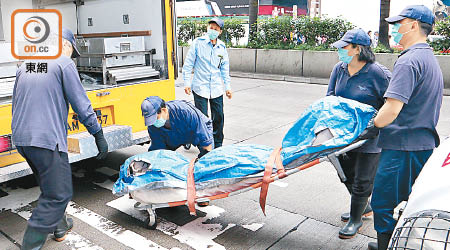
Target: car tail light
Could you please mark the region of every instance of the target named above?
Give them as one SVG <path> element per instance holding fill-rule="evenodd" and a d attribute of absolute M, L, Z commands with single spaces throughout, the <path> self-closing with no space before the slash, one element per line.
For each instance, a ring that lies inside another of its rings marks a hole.
<path fill-rule="evenodd" d="M 0 136 L 0 153 L 2 153 L 14 149 L 13 146 L 11 138 L 11 135 L 4 135 Z"/>

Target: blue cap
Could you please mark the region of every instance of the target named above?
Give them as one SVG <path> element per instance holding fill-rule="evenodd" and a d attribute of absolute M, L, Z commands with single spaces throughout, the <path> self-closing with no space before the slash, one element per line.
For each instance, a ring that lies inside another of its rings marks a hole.
<path fill-rule="evenodd" d="M 390 17 L 385 19 L 388 23 L 395 23 L 404 19 L 407 18 L 415 19 L 416 20 L 433 25 L 435 17 L 434 16 L 433 12 L 427 7 L 423 5 L 410 5 L 412 6 L 408 6 L 404 9 L 403 9 L 399 15 Z"/>
<path fill-rule="evenodd" d="M 212 22 L 216 23 L 221 29 L 223 29 L 224 23 L 224 21 L 218 18 L 214 18 L 210 20 L 209 20 L 208 24 Z"/>
<path fill-rule="evenodd" d="M 367 33 L 364 30 L 360 29 L 353 29 L 348 31 L 347 31 L 343 37 L 338 41 L 332 44 L 332 46 L 338 48 L 342 48 L 350 44 L 356 44 L 366 46 L 370 46 L 371 44 L 371 39 Z"/>
<path fill-rule="evenodd" d="M 63 38 L 71 43 L 73 48 L 73 52 L 71 57 L 74 58 L 81 56 L 76 46 L 75 38 L 73 32 L 66 28 L 63 28 L 62 31 L 62 38 Z"/>
<path fill-rule="evenodd" d="M 142 116 L 144 116 L 145 122 L 145 126 L 150 126 L 154 124 L 156 122 L 157 118 L 157 112 L 159 109 L 163 101 L 160 97 L 156 96 L 149 96 L 151 97 L 147 97 L 142 103 L 141 106 Z"/>

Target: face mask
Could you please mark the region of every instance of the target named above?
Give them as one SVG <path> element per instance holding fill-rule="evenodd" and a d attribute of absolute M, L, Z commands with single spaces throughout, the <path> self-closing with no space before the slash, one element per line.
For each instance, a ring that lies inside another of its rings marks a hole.
<path fill-rule="evenodd" d="M 402 25 L 403 24 L 397 23 L 395 23 L 392 28 L 392 30 L 391 34 L 393 38 L 394 41 L 398 44 L 399 44 L 405 34 L 409 33 L 411 30 L 403 34 L 399 32 L 399 30 Z M 411 22 L 409 23 L 405 23 L 408 24 L 413 23 Z"/>
<path fill-rule="evenodd" d="M 166 121 L 165 119 L 161 118 L 159 119 L 157 119 L 153 125 L 154 126 L 158 128 L 159 128 L 165 125 Z"/>
<path fill-rule="evenodd" d="M 339 60 L 343 62 L 348 64 L 352 61 L 353 57 L 354 56 L 349 56 L 348 53 L 349 51 L 347 49 L 339 48 L 338 51 Z"/>
<path fill-rule="evenodd" d="M 218 35 L 219 37 L 219 32 L 213 29 L 208 29 L 207 31 L 208 37 L 209 35 L 210 40 L 214 40 L 217 39 Z"/>

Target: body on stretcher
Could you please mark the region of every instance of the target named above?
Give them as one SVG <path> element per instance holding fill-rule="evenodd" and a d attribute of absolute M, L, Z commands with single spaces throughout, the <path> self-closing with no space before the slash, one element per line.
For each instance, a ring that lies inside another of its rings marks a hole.
<path fill-rule="evenodd" d="M 358 137 L 368 125 L 375 113 L 374 109 L 367 105 L 339 97 L 326 97 L 311 105 L 288 132 L 282 142 L 282 147 L 274 149 L 270 146 L 237 144 L 225 146 L 214 150 L 195 162 L 195 160 L 189 161 L 179 153 L 165 150 L 154 151 L 131 157 L 122 165 L 119 180 L 115 183 L 113 191 L 116 195 L 128 194 L 139 203 L 135 204 L 136 209 L 148 211 L 147 226 L 152 229 L 156 228 L 156 215 L 154 210 L 158 208 L 188 205 L 191 214 L 195 214 L 195 202 L 204 202 L 236 195 L 253 189 L 261 187 L 260 202 L 263 213 L 269 183 L 313 166 L 321 162 L 328 161 L 334 165 L 341 180 L 345 182 L 345 177 L 336 157 L 362 145 L 366 141 L 359 141 Z"/>

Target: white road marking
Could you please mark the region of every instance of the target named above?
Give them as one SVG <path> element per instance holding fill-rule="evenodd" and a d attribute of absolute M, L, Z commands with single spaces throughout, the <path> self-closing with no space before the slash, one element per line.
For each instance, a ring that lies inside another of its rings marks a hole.
<path fill-rule="evenodd" d="M 134 203 L 135 205 L 136 201 L 132 199 L 129 199 L 127 195 L 126 195 L 119 198 L 109 202 L 106 205 L 116 209 L 137 219 L 141 221 L 145 221 L 148 215 L 146 211 L 140 211 L 134 208 Z"/>
<path fill-rule="evenodd" d="M 207 207 L 199 208 L 198 209 L 206 213 L 206 217 L 200 217 L 185 225 L 179 226 L 171 222 L 166 221 L 162 219 L 157 225 L 157 229 L 166 234 L 171 236 L 179 241 L 188 245 L 196 249 L 225 249 L 223 246 L 213 241 L 216 237 L 235 225 L 230 223 L 224 230 L 221 224 L 208 224 L 207 221 L 213 218 L 219 217 L 221 213 L 225 212 L 225 210 L 219 207 L 211 205 Z M 134 205 L 136 201 L 128 198 L 128 196 L 124 196 L 108 203 L 107 205 L 131 216 L 139 220 L 144 221 L 148 215 L 147 212 L 134 209 Z"/>
<path fill-rule="evenodd" d="M 34 188 L 24 189 L 18 189 L 8 190 L 6 191 L 9 195 L 0 198 L 0 212 L 3 210 L 10 210 L 8 209 L 14 210 L 28 205 L 32 202 L 37 200 L 41 192 L 40 191 L 39 187 L 32 187 Z"/>
<path fill-rule="evenodd" d="M 91 211 L 74 203 L 75 202 L 70 202 L 67 208 L 67 213 L 79 219 L 93 227 L 108 236 L 116 240 L 124 245 L 134 249 L 166 249 L 136 233 L 126 229 L 102 216 Z"/>
<path fill-rule="evenodd" d="M 259 230 L 262 226 L 263 227 L 264 224 L 257 223 L 253 223 L 249 225 L 242 225 L 242 227 L 255 232 L 255 231 Z"/>
<path fill-rule="evenodd" d="M 273 182 L 272 184 L 276 186 L 278 186 L 284 188 L 288 186 L 288 183 L 277 180 L 278 181 Z"/>
<path fill-rule="evenodd" d="M 206 217 L 201 217 L 183 226 L 177 228 L 173 237 L 183 243 L 187 244 L 196 249 L 225 249 L 225 247 L 213 241 L 215 238 L 227 230 L 235 226 L 235 224 L 228 224 L 226 228 L 222 230 L 222 225 L 218 224 L 207 224 L 206 221 L 218 217 L 222 213 L 226 211 L 219 207 L 212 205 L 198 209 L 206 213 Z"/>
<path fill-rule="evenodd" d="M 17 214 L 26 220 L 28 220 L 31 216 L 32 207 L 31 207 L 30 203 L 38 199 L 40 192 L 39 187 L 34 187 L 29 189 L 16 189 L 8 191 L 8 196 L 0 198 L 0 212 L 6 210 L 10 210 L 12 212 Z M 68 233 L 64 243 L 73 249 L 82 250 L 103 250 L 103 249 L 82 236 L 72 231 Z M 23 230 L 25 231 L 25 227 Z"/>
<path fill-rule="evenodd" d="M 65 241 L 64 242 L 64 243 L 73 249 L 80 250 L 104 250 L 104 249 L 96 245 L 82 236 L 72 231 L 67 234 Z"/>
<path fill-rule="evenodd" d="M 111 190 L 113 189 L 114 183 L 113 181 L 112 183 L 112 181 L 108 179 L 108 180 L 105 181 L 101 183 L 93 183 L 95 184 L 106 189 Z"/>

